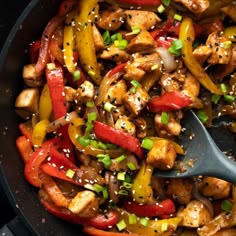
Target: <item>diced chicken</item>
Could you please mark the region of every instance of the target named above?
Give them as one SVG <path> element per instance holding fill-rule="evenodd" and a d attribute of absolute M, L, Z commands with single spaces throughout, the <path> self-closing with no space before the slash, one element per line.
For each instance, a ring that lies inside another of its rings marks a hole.
<path fill-rule="evenodd" d="M 123 116 L 121 117 L 116 121 L 115 126 L 116 129 L 126 132 L 132 135 L 135 135 L 136 133 L 136 126 L 131 122 L 127 116 Z"/>
<path fill-rule="evenodd" d="M 154 196 L 156 196 L 161 200 L 166 198 L 165 185 L 165 179 L 157 176 L 155 175 L 153 175 L 151 179 L 151 186 L 154 193 Z"/>
<path fill-rule="evenodd" d="M 81 105 L 86 103 L 87 102 L 92 100 L 95 94 L 95 91 L 94 86 L 91 82 L 87 81 L 85 81 L 85 83 L 84 81 L 76 91 L 75 98 L 74 100 L 76 104 Z"/>
<path fill-rule="evenodd" d="M 144 30 L 142 30 L 136 37 L 131 40 L 127 46 L 127 50 L 133 53 L 147 50 L 152 49 L 156 46 L 156 43 L 154 39 L 148 31 Z"/>
<path fill-rule="evenodd" d="M 139 68 L 133 63 L 129 61 L 126 66 L 125 68 L 125 72 L 124 77 L 126 80 L 132 81 L 134 79 L 138 81 L 142 80 L 142 79 L 146 73 L 143 69 Z"/>
<path fill-rule="evenodd" d="M 226 45 L 228 40 L 224 35 L 219 33 L 220 32 L 214 32 L 209 35 L 207 40 L 206 43 L 207 46 L 212 49 L 212 53 L 208 59 L 207 62 L 210 64 L 227 64 L 230 62 L 232 55 L 232 49 Z"/>
<path fill-rule="evenodd" d="M 210 5 L 209 0 L 173 0 L 174 2 L 181 3 L 185 6 L 191 11 L 196 14 L 204 12 L 209 6 Z"/>
<path fill-rule="evenodd" d="M 188 204 L 190 202 L 192 194 L 193 184 L 192 180 L 190 179 L 171 179 L 168 185 L 167 190 L 167 195 L 174 199 L 178 203 L 182 205 Z"/>
<path fill-rule="evenodd" d="M 120 117 L 124 115 L 125 115 L 126 111 L 125 107 L 122 103 L 122 105 L 116 105 L 114 109 L 111 110 L 114 121 L 116 121 Z"/>
<path fill-rule="evenodd" d="M 101 34 L 95 25 L 93 25 L 93 32 L 94 46 L 96 51 L 100 51 L 104 49 L 105 47 L 103 39 Z"/>
<path fill-rule="evenodd" d="M 155 168 L 162 170 L 168 170 L 172 168 L 173 168 L 176 157 L 176 152 L 173 146 L 168 140 L 164 139 L 159 139 L 161 140 L 155 140 L 152 149 L 148 152 L 147 157 L 147 163 L 151 165 Z"/>
<path fill-rule="evenodd" d="M 154 118 L 155 129 L 157 133 L 160 137 L 167 138 L 168 138 L 179 135 L 181 131 L 182 128 L 179 122 L 179 119 L 175 118 L 173 114 L 169 112 L 169 120 L 167 124 L 163 124 L 163 123 L 161 120 L 161 113 L 156 113 L 155 117 Z"/>
<path fill-rule="evenodd" d="M 42 74 L 42 72 L 38 73 L 35 69 L 35 64 L 28 64 L 23 67 L 23 71 L 22 74 L 24 81 L 25 84 L 30 87 L 39 87 L 43 85 L 44 81 Z"/>
<path fill-rule="evenodd" d="M 90 218 L 96 216 L 98 213 L 99 206 L 98 201 L 94 192 L 86 190 L 83 191 L 79 192 L 78 192 L 76 196 L 72 199 L 68 207 L 69 210 L 75 214 L 79 215 L 81 217 L 86 218 Z"/>
<path fill-rule="evenodd" d="M 147 133 L 147 124 L 146 120 L 140 117 L 138 117 L 133 120 L 133 121 L 136 127 L 136 135 L 138 138 L 142 138 L 146 137 Z"/>
<path fill-rule="evenodd" d="M 135 167 L 138 170 L 140 167 L 138 162 L 136 158 L 133 154 L 128 154 L 124 160 L 120 162 L 118 162 L 114 159 L 112 159 L 112 164 L 107 168 L 113 172 L 126 171 L 130 170 L 129 169 L 127 165 L 127 163 L 132 163 Z"/>
<path fill-rule="evenodd" d="M 116 176 L 112 173 L 109 171 L 108 170 L 105 174 L 105 177 L 106 183 L 108 187 L 109 195 L 110 199 L 112 202 L 113 203 L 117 203 L 119 200 L 119 195 L 118 193 L 120 189 L 120 181 L 118 181 Z"/>
<path fill-rule="evenodd" d="M 131 31 L 132 27 L 136 26 L 140 28 L 142 30 L 149 30 L 153 28 L 161 21 L 159 17 L 153 12 L 149 11 L 133 10 L 127 10 L 125 11 L 126 17 L 126 25 L 127 29 Z"/>
<path fill-rule="evenodd" d="M 23 89 L 16 99 L 15 104 L 16 113 L 21 117 L 25 119 L 29 118 L 30 117 L 34 114 L 38 112 L 39 100 L 40 97 L 38 88 L 25 88 L 27 89 Z"/>
<path fill-rule="evenodd" d="M 126 108 L 130 111 L 132 115 L 136 116 L 139 115 L 142 110 L 146 105 L 149 100 L 149 95 L 145 90 L 140 87 L 138 87 L 135 92 L 136 93 L 133 93 L 130 91 L 126 93 L 123 97 L 123 101 Z"/>
<path fill-rule="evenodd" d="M 201 45 L 199 46 L 193 51 L 193 55 L 200 64 L 203 65 L 204 62 L 208 59 L 212 52 L 212 49 L 209 47 L 205 45 Z"/>
<path fill-rule="evenodd" d="M 130 54 L 128 53 L 124 50 L 120 49 L 116 46 L 113 44 L 101 52 L 100 58 L 110 60 L 117 62 L 125 62 L 129 60 L 130 58 Z"/>
<path fill-rule="evenodd" d="M 182 217 L 181 225 L 184 226 L 192 228 L 196 228 L 201 226 L 211 221 L 212 219 L 212 217 L 207 207 L 200 201 L 196 200 L 192 200 L 192 201 L 188 203 L 186 207 L 182 207 L 178 210 L 177 215 L 178 217 Z"/>
<path fill-rule="evenodd" d="M 121 27 L 125 20 L 125 13 L 122 9 L 117 6 L 112 6 L 107 9 L 103 11 L 100 15 L 100 17 L 97 23 L 97 25 L 101 28 L 105 30 L 115 31 Z"/>
<path fill-rule="evenodd" d="M 161 78 L 159 82 L 159 83 L 163 89 L 167 92 L 176 91 L 180 91 L 181 86 L 178 80 L 174 78 L 173 77 L 171 74 L 165 73 Z"/>
<path fill-rule="evenodd" d="M 223 199 L 229 197 L 230 192 L 231 188 L 231 184 L 228 182 L 221 179 L 216 178 L 212 177 L 204 177 L 201 183 L 200 182 L 199 190 L 204 196 L 213 198 L 214 199 Z"/>
<path fill-rule="evenodd" d="M 115 105 L 119 104 L 117 105 L 123 104 L 123 97 L 124 95 L 127 91 L 127 86 L 125 80 L 119 80 L 118 82 L 113 85 L 112 84 L 108 90 L 107 94 L 105 95 L 104 102 L 108 102 L 113 104 Z"/>
<path fill-rule="evenodd" d="M 67 86 L 65 86 L 65 93 L 66 101 L 71 102 L 73 102 L 76 94 L 76 90 L 74 88 Z"/>

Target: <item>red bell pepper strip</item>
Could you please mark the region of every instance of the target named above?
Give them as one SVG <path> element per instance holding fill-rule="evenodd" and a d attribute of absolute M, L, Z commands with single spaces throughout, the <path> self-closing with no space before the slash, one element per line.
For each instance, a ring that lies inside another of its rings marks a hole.
<path fill-rule="evenodd" d="M 39 56 L 39 52 L 41 44 L 41 41 L 39 40 L 36 41 L 30 44 L 29 51 L 30 63 L 35 64 L 37 61 Z"/>
<path fill-rule="evenodd" d="M 65 16 L 67 14 L 76 6 L 77 0 L 65 0 L 60 4 L 59 9 L 57 15 L 60 16 Z"/>
<path fill-rule="evenodd" d="M 28 139 L 24 136 L 19 136 L 16 140 L 16 145 L 21 157 L 25 164 L 26 163 L 27 163 L 33 153 L 33 150 L 32 145 Z"/>
<path fill-rule="evenodd" d="M 99 214 L 96 216 L 92 218 L 83 218 L 73 213 L 67 209 L 66 208 L 58 207 L 51 203 L 42 199 L 41 198 L 41 202 L 46 209 L 47 210 L 52 214 L 63 220 L 67 221 L 74 224 L 88 225 L 99 229 L 107 229 L 114 226 L 118 221 L 119 217 L 117 212 L 115 211 L 110 211 L 105 214 Z"/>
<path fill-rule="evenodd" d="M 124 69 L 127 63 L 122 63 L 118 65 L 113 68 L 109 73 L 109 77 L 111 77 L 117 73 L 120 72 L 124 72 Z"/>
<path fill-rule="evenodd" d="M 165 36 L 167 37 L 163 36 L 158 36 L 160 37 L 156 37 L 157 46 L 160 47 L 164 47 L 168 49 L 171 45 L 171 42 L 175 40 L 177 40 L 177 38 L 173 37 Z"/>
<path fill-rule="evenodd" d="M 26 137 L 30 142 L 32 145 L 32 137 L 33 129 L 32 124 L 28 121 L 24 123 L 20 123 L 18 127 L 22 135 Z"/>
<path fill-rule="evenodd" d="M 44 160 L 48 157 L 49 151 L 51 146 L 56 146 L 60 144 L 60 140 L 57 138 L 55 138 L 47 141 L 31 155 L 31 157 L 26 164 L 24 170 L 24 174 L 27 181 L 31 184 L 36 187 L 41 187 L 42 183 L 41 179 L 39 177 L 40 166 Z"/>
<path fill-rule="evenodd" d="M 160 96 L 156 96 L 152 97 L 148 103 L 147 108 L 150 112 L 154 112 L 154 113 L 162 111 L 166 111 L 179 110 L 191 104 L 192 103 L 191 98 L 184 94 L 180 92 L 175 91 L 173 92 L 168 92 Z"/>
<path fill-rule="evenodd" d="M 94 123 L 94 127 L 93 127 L 95 135 L 99 138 L 103 140 L 117 145 L 136 154 L 139 158 L 143 158 L 144 156 L 144 151 L 141 147 L 141 145 L 138 139 L 135 137 L 127 133 L 116 129 L 98 121 L 95 121 Z"/>
<path fill-rule="evenodd" d="M 38 73 L 42 72 L 45 68 L 47 63 L 50 61 L 49 52 L 49 47 L 51 38 L 57 28 L 63 23 L 64 19 L 64 17 L 59 16 L 55 16 L 49 21 L 44 30 L 41 39 L 41 46 L 39 52 L 39 56 L 35 68 L 37 73 Z"/>
<path fill-rule="evenodd" d="M 123 206 L 124 209 L 129 212 L 134 214 L 139 217 L 159 217 L 172 214 L 175 212 L 175 207 L 174 202 L 170 199 L 166 199 L 161 202 L 157 203 L 149 204 L 142 204 L 135 202 L 125 202 Z"/>
<path fill-rule="evenodd" d="M 161 0 L 116 0 L 116 1 L 117 4 L 122 3 L 127 4 L 131 6 L 137 5 L 140 6 L 159 6 L 161 4 Z"/>
<path fill-rule="evenodd" d="M 86 226 L 83 228 L 83 232 L 89 235 L 94 236 L 137 236 L 137 234 L 123 233 L 116 232 L 106 231 L 98 229 L 91 227 Z"/>

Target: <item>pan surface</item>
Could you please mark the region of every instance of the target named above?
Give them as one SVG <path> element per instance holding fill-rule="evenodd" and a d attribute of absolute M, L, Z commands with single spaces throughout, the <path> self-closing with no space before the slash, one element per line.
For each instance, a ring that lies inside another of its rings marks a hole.
<path fill-rule="evenodd" d="M 37 190 L 33 188 L 25 181 L 23 173 L 23 163 L 19 155 L 15 145 L 16 138 L 19 134 L 18 127 L 19 119 L 16 115 L 14 109 L 14 102 L 17 95 L 23 86 L 21 77 L 22 69 L 27 57 L 27 49 L 30 42 L 40 36 L 44 27 L 55 12 L 60 1 L 58 0 L 32 0 L 28 6 L 20 16 L 10 33 L 2 50 L 0 57 L 0 115 L 0 125 L 1 129 L 0 136 L 0 179 L 7 196 L 16 213 L 22 220 L 32 235 L 80 235 L 80 226 L 73 226 L 56 218 L 50 214 L 43 208 L 38 199 Z"/>

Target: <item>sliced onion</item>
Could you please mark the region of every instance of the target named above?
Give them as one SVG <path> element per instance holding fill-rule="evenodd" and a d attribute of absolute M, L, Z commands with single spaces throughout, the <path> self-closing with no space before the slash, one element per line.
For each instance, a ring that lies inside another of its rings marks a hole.
<path fill-rule="evenodd" d="M 163 47 L 159 47 L 157 48 L 156 49 L 156 50 L 160 56 L 163 62 L 165 68 L 167 72 L 170 72 L 176 69 L 177 67 L 177 63 L 174 57 L 167 49 L 168 48 Z"/>
<path fill-rule="evenodd" d="M 61 117 L 58 119 L 50 123 L 47 128 L 47 132 L 49 133 L 57 130 L 59 127 L 69 124 L 73 118 L 78 117 L 77 113 L 74 111 L 70 113 L 67 113 L 65 116 Z"/>

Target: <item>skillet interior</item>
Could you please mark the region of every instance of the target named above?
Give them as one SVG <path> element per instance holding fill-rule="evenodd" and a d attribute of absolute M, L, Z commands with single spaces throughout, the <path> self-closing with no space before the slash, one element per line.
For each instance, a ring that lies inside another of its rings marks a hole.
<path fill-rule="evenodd" d="M 16 148 L 15 143 L 16 137 L 20 135 L 17 125 L 20 121 L 16 115 L 14 109 L 14 102 L 16 97 L 23 86 L 21 76 L 22 68 L 27 57 L 26 51 L 30 42 L 40 36 L 45 25 L 55 13 L 58 6 L 59 0 L 32 0 L 28 6 L 18 19 L 6 41 L 0 57 L 0 107 L 1 111 L 0 120 L 0 125 L 1 129 L 0 136 L 0 178 L 4 189 L 11 204 L 15 210 L 16 214 L 20 216 L 32 234 L 39 235 L 79 235 L 80 229 L 78 226 L 73 226 L 56 218 L 50 214 L 46 212 L 40 203 L 37 196 L 37 190 L 33 188 L 25 181 L 23 173 L 23 164 Z"/>

